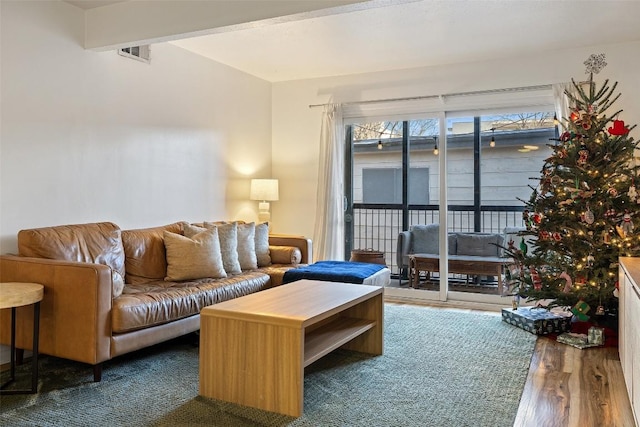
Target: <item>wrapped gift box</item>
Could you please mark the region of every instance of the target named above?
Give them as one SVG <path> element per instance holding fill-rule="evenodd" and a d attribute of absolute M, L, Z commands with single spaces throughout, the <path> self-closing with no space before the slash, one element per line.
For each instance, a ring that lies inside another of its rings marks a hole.
<path fill-rule="evenodd" d="M 557 341 L 577 348 L 582 349 L 599 346 L 603 344 L 598 344 L 589 342 L 588 335 L 584 334 L 572 333 L 564 333 L 557 336 Z"/>
<path fill-rule="evenodd" d="M 530 307 L 520 307 L 516 309 L 508 308 L 502 308 L 502 320 L 536 335 L 557 334 L 569 331 L 571 328 L 571 322 L 572 314 L 569 312 L 562 312 L 550 311 L 544 308 Z"/>

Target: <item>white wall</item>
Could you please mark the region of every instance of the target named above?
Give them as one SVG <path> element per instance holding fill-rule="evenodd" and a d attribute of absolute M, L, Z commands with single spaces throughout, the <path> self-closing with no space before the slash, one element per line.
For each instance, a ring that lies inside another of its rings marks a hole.
<path fill-rule="evenodd" d="M 595 77 L 598 82 L 608 78 L 613 82 L 618 81 L 618 89 L 623 94 L 615 105 L 625 110 L 620 117 L 628 124 L 640 123 L 640 42 L 622 44 L 598 46 L 566 51 L 555 51 L 540 55 L 526 55 L 520 58 L 415 69 L 393 72 L 385 72 L 277 83 L 273 84 L 273 176 L 281 180 L 280 201 L 273 204 L 273 217 L 286 224 L 290 230 L 309 236 L 313 235 L 315 219 L 320 129 L 322 108 L 308 108 L 310 104 L 324 103 L 328 101 L 339 102 L 444 94 L 564 82 L 573 78 L 579 81 L 587 77 L 583 63 L 592 53 L 605 53 L 608 66 Z M 637 140 L 640 136 L 640 132 L 637 128 L 632 134 Z"/>
<path fill-rule="evenodd" d="M 272 221 L 275 231 L 313 235 L 315 217 L 321 108 L 308 109 L 308 104 L 359 100 L 448 93 L 550 83 L 585 78 L 583 61 L 592 53 L 606 53 L 608 65 L 597 77 L 620 82 L 622 117 L 629 125 L 640 121 L 640 42 L 584 48 L 504 60 L 270 84 L 167 44 L 153 45 L 151 65 L 122 58 L 113 52 L 94 53 L 81 48 L 84 31 L 83 10 L 62 2 L 0 1 L 1 36 L 0 225 L 0 253 L 15 252 L 15 237 L 18 229 L 61 224 L 111 220 L 126 228 L 151 226 L 177 221 L 228 218 L 257 220 L 256 203 L 248 200 L 249 177 L 280 177 L 280 200 L 272 203 Z"/>
<path fill-rule="evenodd" d="M 84 17 L 82 10 L 64 2 L 4 1 L 0 2 L 1 28 L 0 253 L 16 252 L 16 232 L 23 228 L 110 220 L 125 228 L 156 226 L 180 220 L 257 219 L 256 203 L 248 201 L 249 177 L 269 177 L 271 173 L 271 87 L 269 83 L 168 44 L 153 45 L 151 65 L 118 56 L 115 51 L 97 53 L 83 49 Z"/>

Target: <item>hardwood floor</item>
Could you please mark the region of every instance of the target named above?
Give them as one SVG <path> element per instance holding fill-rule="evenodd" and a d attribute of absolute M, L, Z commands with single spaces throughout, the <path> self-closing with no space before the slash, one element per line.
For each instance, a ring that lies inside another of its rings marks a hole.
<path fill-rule="evenodd" d="M 545 337 L 539 337 L 537 342 L 514 426 L 519 427 L 631 427 L 635 426 L 629 400 L 624 382 L 617 348 L 594 348 L 582 350 L 560 343 Z"/>
<path fill-rule="evenodd" d="M 617 348 L 613 347 L 601 348 L 592 348 L 581 350 L 545 337 L 538 337 L 514 426 L 515 427 L 636 427 L 623 376 Z M 436 304 L 418 303 L 434 307 L 472 312 L 479 310 L 443 307 Z M 389 303 L 408 305 L 407 301 L 385 300 Z"/>

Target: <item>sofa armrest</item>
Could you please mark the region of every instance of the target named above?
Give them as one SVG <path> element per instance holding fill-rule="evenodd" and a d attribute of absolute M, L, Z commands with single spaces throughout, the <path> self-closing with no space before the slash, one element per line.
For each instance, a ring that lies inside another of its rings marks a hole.
<path fill-rule="evenodd" d="M 398 234 L 397 249 L 397 260 L 396 260 L 398 268 L 403 268 L 408 265 L 404 262 L 405 257 L 411 253 L 412 243 L 412 233 L 409 231 L 403 231 Z"/>
<path fill-rule="evenodd" d="M 112 290 L 112 269 L 106 265 L 37 258 L 3 255 L 0 259 L 0 282 L 32 282 L 44 285 L 44 297 L 41 303 L 39 349 L 41 353 L 95 365 L 110 358 Z M 16 346 L 23 349 L 32 349 L 33 306 L 26 306 L 17 309 Z M 0 343 L 10 344 L 10 309 L 5 309 L 0 312 Z"/>
<path fill-rule="evenodd" d="M 269 246 L 293 246 L 300 249 L 301 257 L 300 263 L 307 264 L 311 262 L 312 258 L 312 241 L 304 236 L 300 236 L 281 234 L 269 234 Z"/>

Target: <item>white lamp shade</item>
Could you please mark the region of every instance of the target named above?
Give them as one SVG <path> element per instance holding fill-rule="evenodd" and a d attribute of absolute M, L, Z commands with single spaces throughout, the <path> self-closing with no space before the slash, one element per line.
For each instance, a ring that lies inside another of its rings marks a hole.
<path fill-rule="evenodd" d="M 279 194 L 278 179 L 252 179 L 251 182 L 250 196 L 250 200 L 269 201 L 275 201 L 279 200 Z"/>

